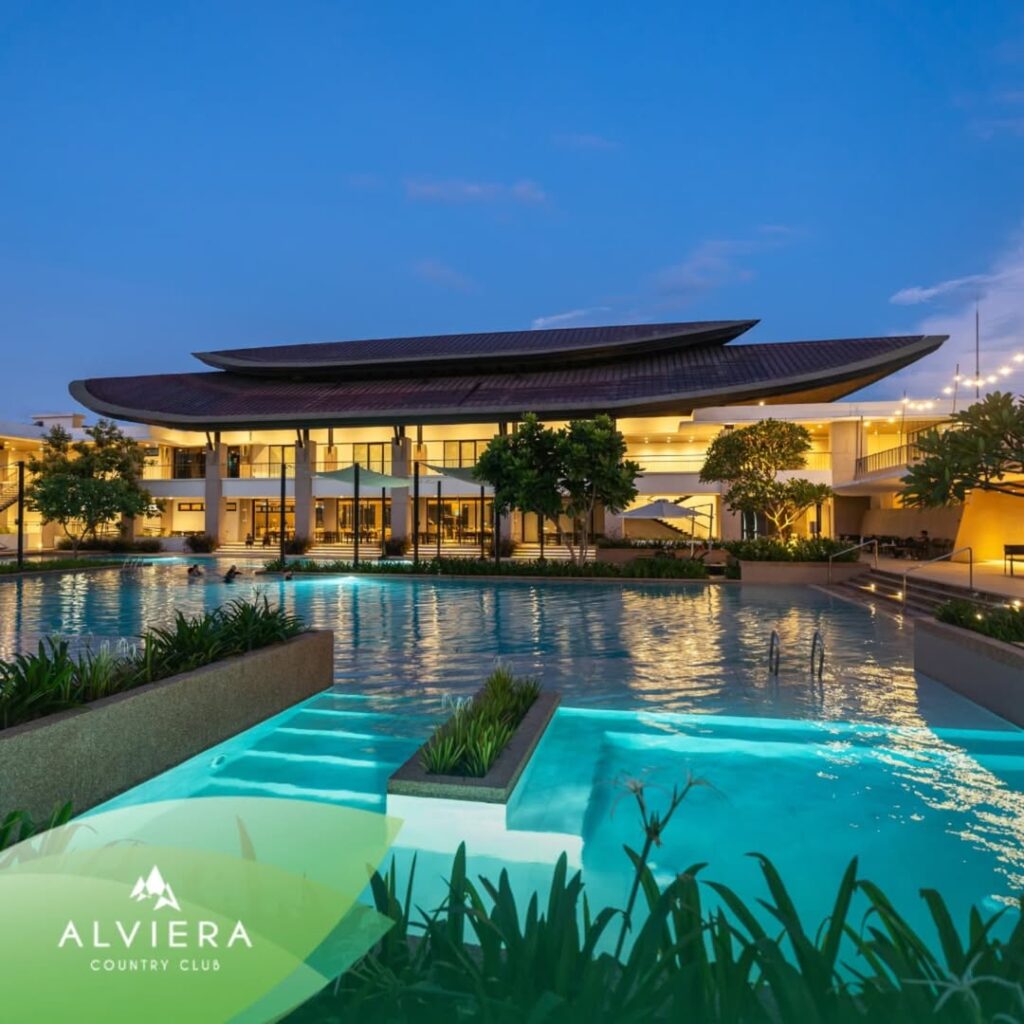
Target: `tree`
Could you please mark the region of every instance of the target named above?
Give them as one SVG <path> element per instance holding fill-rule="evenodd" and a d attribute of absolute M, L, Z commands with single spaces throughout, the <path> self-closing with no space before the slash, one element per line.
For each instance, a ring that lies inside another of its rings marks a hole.
<path fill-rule="evenodd" d="M 806 456 L 811 447 L 810 433 L 801 424 L 767 419 L 743 428 L 723 431 L 712 442 L 699 478 L 704 483 L 724 483 L 728 486 L 723 497 L 730 510 L 742 513 L 763 514 L 778 535 L 788 540 L 797 521 L 809 508 L 828 499 L 833 493 L 828 485 L 814 483 L 804 478 L 776 479 L 780 472 L 797 470 L 806 466 Z"/>
<path fill-rule="evenodd" d="M 99 527 L 126 517 L 140 516 L 153 504 L 150 494 L 139 485 L 144 458 L 141 448 L 112 422 L 100 419 L 94 426 L 85 429 L 87 440 L 76 441 L 61 427 L 55 426 L 43 437 L 42 453 L 27 464 L 33 479 L 26 493 L 29 507 L 41 514 L 44 523 L 57 522 L 71 542 L 76 557 L 81 543 L 86 537 L 94 537 Z"/>
<path fill-rule="evenodd" d="M 922 508 L 938 507 L 962 502 L 968 491 L 978 489 L 1024 498 L 1024 413 L 1024 397 L 1015 399 L 1010 393 L 994 392 L 962 411 L 953 415 L 948 428 L 942 431 L 931 430 L 916 441 L 921 457 L 903 478 L 902 496 L 905 505 Z"/>
<path fill-rule="evenodd" d="M 481 454 L 476 465 L 476 476 L 493 487 L 496 510 L 502 513 L 512 508 L 538 514 L 543 531 L 543 519 L 557 516 L 563 507 L 559 486 L 558 433 L 552 429 L 543 426 L 534 414 L 527 414 L 513 434 L 495 436 Z"/>
<path fill-rule="evenodd" d="M 614 513 L 626 507 L 637 493 L 634 481 L 640 470 L 639 464 L 625 459 L 626 443 L 608 415 L 591 420 L 575 420 L 559 430 L 543 427 L 534 414 L 528 414 L 514 433 L 493 438 L 479 458 L 476 469 L 477 478 L 493 486 L 496 506 L 501 512 L 513 508 L 552 519 L 563 511 L 573 519 L 575 535 L 580 537 L 579 545 L 570 537 L 569 546 L 573 559 L 582 564 L 589 550 L 591 516 L 597 504 Z"/>
<path fill-rule="evenodd" d="M 575 533 L 580 539 L 577 546 L 571 538 L 569 545 L 572 556 L 578 564 L 584 564 L 589 549 L 591 520 L 596 505 L 600 502 L 606 512 L 617 513 L 626 508 L 637 495 L 635 480 L 642 470 L 639 464 L 626 458 L 626 441 L 610 417 L 602 414 L 593 419 L 572 421 L 558 433 L 558 452 L 560 467 L 559 487 L 565 496 L 565 511 L 573 520 Z"/>

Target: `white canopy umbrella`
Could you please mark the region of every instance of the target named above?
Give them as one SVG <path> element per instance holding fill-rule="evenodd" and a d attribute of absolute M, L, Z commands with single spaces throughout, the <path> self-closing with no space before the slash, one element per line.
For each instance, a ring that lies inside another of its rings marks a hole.
<path fill-rule="evenodd" d="M 643 519 L 692 519 L 702 514 L 693 509 L 679 505 L 669 500 L 660 499 L 638 508 L 622 513 L 622 518 Z"/>
<path fill-rule="evenodd" d="M 659 499 L 638 508 L 622 513 L 622 519 L 633 519 L 668 520 L 675 519 L 694 519 L 704 514 L 694 509 L 679 505 L 669 500 Z M 696 543 L 691 533 L 690 542 L 690 551 L 691 557 Z"/>

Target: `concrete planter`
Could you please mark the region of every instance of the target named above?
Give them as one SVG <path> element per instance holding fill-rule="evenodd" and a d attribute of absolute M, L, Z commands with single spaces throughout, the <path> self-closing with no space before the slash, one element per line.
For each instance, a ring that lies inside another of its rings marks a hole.
<path fill-rule="evenodd" d="M 814 584 L 823 585 L 829 582 L 828 562 L 754 561 L 740 560 L 741 582 L 748 583 L 798 584 Z M 837 584 L 868 572 L 870 566 L 865 562 L 833 562 L 832 567 L 832 582 Z"/>
<path fill-rule="evenodd" d="M 941 683 L 1017 725 L 1024 728 L 1024 647 L 994 639 L 960 627 L 925 619 L 914 623 L 914 669 Z"/>
<path fill-rule="evenodd" d="M 58 805 L 70 800 L 78 813 L 152 777 L 215 744 L 330 686 L 333 680 L 333 634 L 329 631 L 308 632 L 285 642 L 130 690 L 77 708 L 0 731 L 0 811 L 25 810 L 38 819 L 46 816 Z"/>
<path fill-rule="evenodd" d="M 651 559 L 655 557 L 684 558 L 689 558 L 689 548 L 664 550 L 653 548 L 607 548 L 597 547 L 595 551 L 595 561 L 619 565 L 627 564 L 639 559 Z M 700 546 L 696 550 L 703 550 Z"/>
<path fill-rule="evenodd" d="M 420 764 L 421 747 L 389 778 L 387 790 L 388 794 L 474 801 L 489 803 L 507 803 L 532 753 L 551 720 L 560 701 L 560 695 L 555 692 L 542 692 L 523 719 L 509 743 L 495 761 L 487 775 L 481 778 L 428 774 Z"/>

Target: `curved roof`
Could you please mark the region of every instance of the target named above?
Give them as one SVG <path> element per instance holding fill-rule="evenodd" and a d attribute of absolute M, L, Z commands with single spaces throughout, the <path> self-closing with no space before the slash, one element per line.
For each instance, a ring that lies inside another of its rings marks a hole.
<path fill-rule="evenodd" d="M 830 401 L 856 391 L 935 350 L 946 337 L 918 335 L 726 346 L 709 345 L 623 358 L 610 363 L 520 372 L 484 372 L 430 376 L 413 367 L 405 376 L 388 378 L 328 379 L 269 378 L 224 371 L 84 380 L 71 383 L 71 394 L 91 410 L 120 419 L 191 429 L 257 429 L 273 425 L 292 427 L 494 421 L 513 418 L 531 411 L 549 419 L 608 412 L 621 416 L 685 413 L 696 407 L 754 402 Z"/>
<path fill-rule="evenodd" d="M 739 320 L 625 325 L 369 339 L 249 348 L 193 353 L 199 359 L 215 368 L 256 375 L 279 375 L 283 373 L 322 373 L 334 375 L 387 376 L 404 373 L 414 366 L 419 373 L 461 372 L 468 364 L 472 371 L 495 365 L 504 368 L 591 363 L 630 354 L 648 353 L 692 345 L 722 345 L 755 326 L 757 320 Z"/>

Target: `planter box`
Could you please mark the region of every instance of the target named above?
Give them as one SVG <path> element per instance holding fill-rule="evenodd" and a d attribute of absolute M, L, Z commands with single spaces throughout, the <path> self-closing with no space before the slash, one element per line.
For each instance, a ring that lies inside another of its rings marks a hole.
<path fill-rule="evenodd" d="M 421 747 L 389 778 L 387 789 L 389 794 L 464 800 L 491 803 L 507 803 L 532 753 L 551 720 L 560 701 L 558 692 L 541 692 L 512 737 L 487 774 L 482 778 L 428 774 L 420 765 Z"/>
<path fill-rule="evenodd" d="M 595 561 L 620 565 L 627 564 L 638 559 L 651 559 L 655 557 L 664 557 L 685 559 L 690 557 L 689 547 L 673 549 L 666 551 L 653 548 L 607 548 L 597 547 L 595 551 Z M 703 550 L 702 545 L 697 545 L 695 550 L 699 551 Z"/>
<path fill-rule="evenodd" d="M 960 627 L 925 619 L 916 622 L 914 628 L 914 670 L 943 684 L 1018 726 L 1024 727 L 1024 647 L 994 639 Z"/>
<path fill-rule="evenodd" d="M 813 584 L 824 585 L 828 583 L 828 562 L 754 561 L 739 561 L 741 572 L 741 580 L 746 583 L 803 584 Z M 833 562 L 832 567 L 832 583 L 840 583 L 868 572 L 870 567 L 867 562 Z"/>
<path fill-rule="evenodd" d="M 319 630 L 243 655 L 228 659 L 72 709 L 0 731 L 0 813 L 24 809 L 36 818 L 47 817 L 54 807 L 70 800 L 76 813 L 88 809 L 332 685 L 333 679 L 333 633 Z"/>

